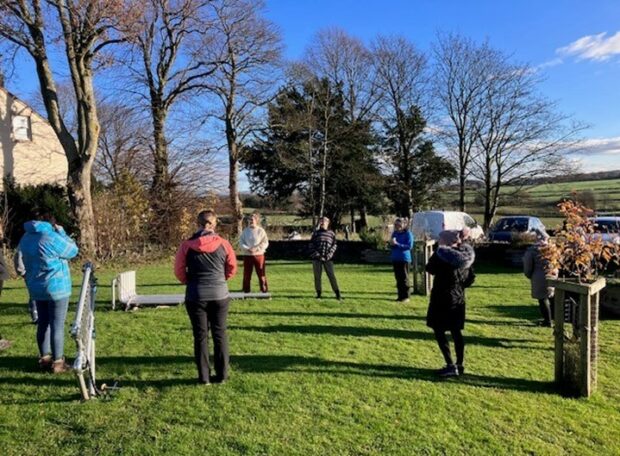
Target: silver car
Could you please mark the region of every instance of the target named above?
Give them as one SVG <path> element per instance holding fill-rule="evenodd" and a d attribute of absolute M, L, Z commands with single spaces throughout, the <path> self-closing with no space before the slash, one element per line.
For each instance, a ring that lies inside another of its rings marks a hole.
<path fill-rule="evenodd" d="M 604 242 L 620 243 L 620 216 L 597 216 L 589 219 L 594 222 L 594 232 L 596 237 L 600 237 Z"/>

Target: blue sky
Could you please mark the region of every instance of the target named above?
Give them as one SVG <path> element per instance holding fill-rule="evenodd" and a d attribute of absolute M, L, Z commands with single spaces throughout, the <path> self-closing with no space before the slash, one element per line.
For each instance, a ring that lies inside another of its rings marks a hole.
<path fill-rule="evenodd" d="M 587 153 L 579 154 L 584 171 L 620 169 L 620 0 L 409 0 L 267 0 L 267 16 L 281 28 L 286 46 L 286 56 L 291 59 L 299 58 L 316 31 L 326 27 L 337 26 L 368 43 L 378 34 L 405 36 L 423 51 L 428 51 L 438 31 L 457 32 L 479 41 L 488 40 L 492 46 L 512 55 L 516 61 L 528 63 L 540 69 L 547 78 L 540 89 L 544 95 L 557 101 L 560 110 L 592 126 L 585 132 Z"/>
<path fill-rule="evenodd" d="M 285 45 L 285 56 L 290 59 L 298 58 L 317 31 L 326 27 L 337 26 L 368 43 L 378 34 L 406 36 L 422 51 L 428 50 L 438 31 L 457 32 L 479 41 L 488 39 L 492 46 L 513 55 L 516 61 L 525 62 L 539 69 L 547 78 L 540 88 L 544 95 L 557 101 L 560 110 L 592 126 L 584 135 L 587 139 L 584 145 L 588 152 L 578 155 L 584 171 L 620 169 L 620 0 L 398 0 L 267 0 L 266 16 L 280 27 Z M 28 100 L 37 87 L 32 64 L 25 55 L 17 70 L 18 79 L 7 83 L 10 89 Z"/>

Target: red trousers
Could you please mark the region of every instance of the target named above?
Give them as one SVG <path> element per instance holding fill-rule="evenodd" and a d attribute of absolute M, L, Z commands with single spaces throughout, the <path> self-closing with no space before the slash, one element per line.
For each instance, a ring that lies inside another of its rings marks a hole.
<path fill-rule="evenodd" d="M 251 281 L 252 271 L 255 267 L 259 282 L 261 292 L 268 292 L 268 288 L 265 270 L 265 255 L 245 255 L 243 265 L 244 265 L 243 284 L 243 292 L 249 293 L 251 289 Z"/>

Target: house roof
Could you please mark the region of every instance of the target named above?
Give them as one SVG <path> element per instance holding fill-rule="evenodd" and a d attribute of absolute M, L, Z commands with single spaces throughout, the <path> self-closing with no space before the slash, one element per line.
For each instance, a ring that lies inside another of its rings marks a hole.
<path fill-rule="evenodd" d="M 51 126 L 51 125 L 47 118 L 40 114 L 27 102 L 22 99 L 7 89 L 3 86 L 0 86 L 0 91 L 4 92 L 7 96 L 9 96 L 15 100 L 16 100 L 28 107 L 31 111 L 31 114 L 35 116 L 40 120 L 45 123 Z"/>

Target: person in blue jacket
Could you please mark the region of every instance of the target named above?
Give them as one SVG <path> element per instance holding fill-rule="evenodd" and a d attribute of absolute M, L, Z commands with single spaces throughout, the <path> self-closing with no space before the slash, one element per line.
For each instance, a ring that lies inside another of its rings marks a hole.
<path fill-rule="evenodd" d="M 74 242 L 50 214 L 38 214 L 35 220 L 24 223 L 25 233 L 19 243 L 25 270 L 25 281 L 31 298 L 37 302 L 38 317 L 36 338 L 40 354 L 39 365 L 42 369 L 56 373 L 62 373 L 71 369 L 64 359 L 64 346 L 65 324 L 71 290 L 71 279 L 68 261 L 78 255 L 78 248 Z"/>
<path fill-rule="evenodd" d="M 391 259 L 393 266 L 398 295 L 397 302 L 409 302 L 409 296 L 410 292 L 409 283 L 409 266 L 411 262 L 411 250 L 413 247 L 414 238 L 412 233 L 408 230 L 405 221 L 397 217 L 394 223 L 394 231 L 391 236 Z"/>

